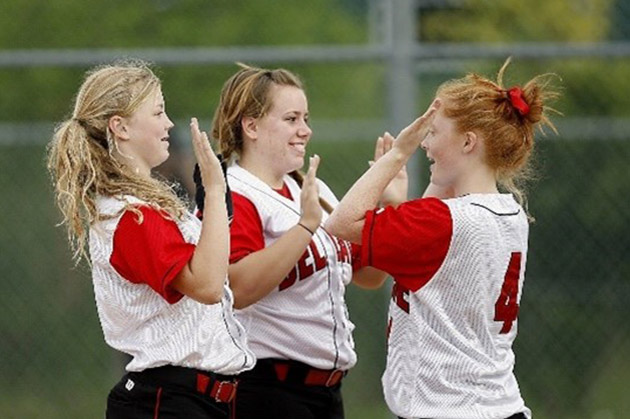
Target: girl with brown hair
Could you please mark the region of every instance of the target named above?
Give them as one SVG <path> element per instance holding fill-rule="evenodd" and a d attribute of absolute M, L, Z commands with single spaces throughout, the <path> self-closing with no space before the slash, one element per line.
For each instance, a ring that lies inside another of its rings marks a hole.
<path fill-rule="evenodd" d="M 232 194 L 234 216 L 231 226 L 231 249 L 229 273 L 239 319 L 247 330 L 250 345 L 258 360 L 255 369 L 241 374 L 235 412 L 237 418 L 309 419 L 344 418 L 341 391 L 341 380 L 357 361 L 352 334 L 354 327 L 349 318 L 344 298 L 345 287 L 352 281 L 369 288 L 381 284 L 385 273 L 360 266 L 357 247 L 328 233 L 321 225 L 338 201 L 327 185 L 315 177 L 320 157 L 312 157 L 305 178 L 300 173 L 312 133 L 309 123 L 308 103 L 301 81 L 292 73 L 283 69 L 270 70 L 243 66 L 224 85 L 214 118 L 212 135 L 219 142 L 222 155 L 231 162 L 226 175 Z"/>

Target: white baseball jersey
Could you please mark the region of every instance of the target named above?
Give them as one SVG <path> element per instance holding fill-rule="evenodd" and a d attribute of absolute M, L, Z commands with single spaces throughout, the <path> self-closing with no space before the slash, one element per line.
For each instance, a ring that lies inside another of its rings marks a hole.
<path fill-rule="evenodd" d="M 349 318 L 344 298 L 345 286 L 352 280 L 352 272 L 350 243 L 331 236 L 323 228 L 319 227 L 302 257 L 280 286 L 259 301 L 244 309 L 236 311 L 237 316 L 247 330 L 250 346 L 258 358 L 275 358 L 296 360 L 320 369 L 350 369 L 356 362 L 352 332 L 354 327 Z M 288 230 L 296 225 L 300 218 L 300 187 L 289 175 L 285 176 L 284 180 L 294 200 L 285 198 L 248 171 L 235 164 L 228 168 L 228 182 L 232 191 L 245 197 L 255 206 L 261 221 L 265 247 L 271 245 Z M 318 180 L 320 196 L 333 206 L 339 203 L 331 190 L 322 182 Z M 233 226 L 238 221 L 236 202 Z M 322 223 L 328 215 L 324 212 Z"/>
<path fill-rule="evenodd" d="M 119 274 L 112 264 L 111 257 L 114 250 L 114 234 L 123 215 L 121 211 L 126 202 L 139 205 L 147 205 L 134 197 L 126 196 L 120 199 L 101 197 L 96 201 L 99 213 L 114 216 L 110 219 L 99 222 L 90 229 L 89 243 L 94 291 L 100 321 L 106 342 L 115 349 L 130 355 L 133 360 L 125 367 L 130 372 L 171 364 L 229 375 L 233 375 L 252 368 L 255 362 L 255 356 L 248 348 L 244 329 L 235 318 L 232 310 L 233 298 L 226 279 L 222 301 L 211 305 L 202 304 L 184 295 L 172 305 L 145 283 L 135 283 Z M 176 224 L 186 243 L 197 244 L 201 229 L 201 222 L 188 212 L 182 222 L 176 219 Z"/>
<path fill-rule="evenodd" d="M 363 233 L 363 262 L 389 272 L 395 279 L 389 313 L 387 367 L 382 379 L 387 404 L 396 415 L 407 418 L 458 419 L 505 418 L 520 412 L 532 417 L 521 396 L 513 370 L 515 360 L 512 344 L 517 334 L 517 316 L 524 278 L 528 240 L 528 221 L 521 206 L 508 194 L 476 194 L 443 201 L 433 198 L 415 200 L 394 208 L 368 212 Z"/>

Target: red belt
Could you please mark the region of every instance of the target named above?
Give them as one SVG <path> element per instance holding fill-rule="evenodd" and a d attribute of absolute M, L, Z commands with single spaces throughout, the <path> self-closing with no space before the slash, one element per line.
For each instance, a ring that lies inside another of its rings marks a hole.
<path fill-rule="evenodd" d="M 321 370 L 313 368 L 307 374 L 305 378 L 305 385 L 318 385 L 328 387 L 334 386 L 339 383 L 346 373 L 346 371 L 338 369 L 334 370 Z"/>
<path fill-rule="evenodd" d="M 224 403 L 230 403 L 234 398 L 236 394 L 238 383 L 237 381 L 220 381 L 202 373 L 197 373 L 197 391 L 203 394 L 207 394 L 208 387 L 210 387 L 209 395 L 217 402 Z"/>
<path fill-rule="evenodd" d="M 317 386 L 332 387 L 338 384 L 347 373 L 347 370 L 335 369 L 327 370 L 319 369 L 300 363 L 294 361 L 290 362 L 280 361 L 273 361 L 273 365 L 277 379 L 280 381 L 287 381 L 288 377 L 294 377 L 294 370 L 300 370 L 296 376 L 303 377 L 302 381 L 304 385 L 311 386 Z"/>
<path fill-rule="evenodd" d="M 238 383 L 233 377 L 223 376 L 210 372 L 202 371 L 190 368 L 169 365 L 144 370 L 140 372 L 129 372 L 129 376 L 136 379 L 141 382 L 146 381 L 150 382 L 156 385 L 172 384 L 192 390 L 196 391 L 212 398 L 216 403 L 230 403 L 234 398 L 236 394 Z"/>

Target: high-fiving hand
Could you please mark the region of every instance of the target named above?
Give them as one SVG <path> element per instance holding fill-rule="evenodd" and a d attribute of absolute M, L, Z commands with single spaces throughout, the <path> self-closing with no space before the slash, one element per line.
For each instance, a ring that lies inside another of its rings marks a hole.
<path fill-rule="evenodd" d="M 302 212 L 300 220 L 300 223 L 304 225 L 314 232 L 319 227 L 322 216 L 322 208 L 319 199 L 319 188 L 316 179 L 316 174 L 320 160 L 318 154 L 309 158 L 309 167 L 303 182 L 300 199 Z"/>
<path fill-rule="evenodd" d="M 408 192 L 408 175 L 405 165 L 401 169 L 390 182 L 379 199 L 381 206 L 393 205 L 396 206 L 406 201 Z M 378 137 L 375 147 L 374 160 L 370 162 L 370 166 L 385 154 L 392 149 L 395 139 L 388 131 L 382 137 Z"/>
<path fill-rule="evenodd" d="M 432 119 L 435 114 L 441 106 L 441 102 L 439 99 L 435 99 L 425 113 L 402 130 L 396 138 L 392 147 L 397 149 L 407 156 L 412 155 L 417 149 L 427 133 Z"/>
<path fill-rule="evenodd" d="M 199 166 L 203 185 L 206 191 L 212 188 L 219 188 L 220 192 L 225 193 L 226 186 L 220 163 L 212 149 L 206 133 L 200 131 L 197 119 L 192 117 L 190 126 L 194 153 Z"/>

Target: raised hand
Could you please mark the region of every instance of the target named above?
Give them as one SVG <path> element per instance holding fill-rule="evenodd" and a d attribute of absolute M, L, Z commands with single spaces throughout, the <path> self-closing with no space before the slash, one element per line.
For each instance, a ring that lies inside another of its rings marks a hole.
<path fill-rule="evenodd" d="M 213 151 L 210 145 L 207 134 L 204 132 L 200 131 L 197 119 L 192 117 L 190 125 L 192 141 L 194 153 L 199 166 L 202 182 L 206 191 L 212 188 L 217 188 L 224 194 L 226 186 L 220 163 L 217 157 Z"/>
<path fill-rule="evenodd" d="M 302 212 L 300 222 L 313 232 L 319 227 L 322 216 L 322 209 L 319 200 L 319 189 L 316 180 L 316 174 L 320 160 L 320 156 L 316 155 L 309 158 L 309 167 L 303 182 L 300 199 Z"/>
<path fill-rule="evenodd" d="M 401 131 L 394 142 L 393 148 L 395 148 L 402 152 L 404 155 L 409 156 L 415 152 L 426 135 L 431 121 L 441 104 L 440 99 L 435 99 L 425 113 L 410 124 Z"/>
<path fill-rule="evenodd" d="M 385 189 L 379 200 L 382 206 L 392 205 L 396 206 L 406 201 L 407 200 L 408 186 L 408 178 L 406 166 L 403 166 L 393 179 L 390 182 Z M 374 160 L 370 162 L 370 166 L 385 154 L 392 149 L 395 140 L 393 136 L 387 132 L 382 137 L 378 137 L 375 148 L 374 156 Z"/>

